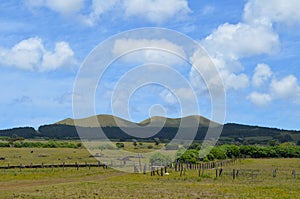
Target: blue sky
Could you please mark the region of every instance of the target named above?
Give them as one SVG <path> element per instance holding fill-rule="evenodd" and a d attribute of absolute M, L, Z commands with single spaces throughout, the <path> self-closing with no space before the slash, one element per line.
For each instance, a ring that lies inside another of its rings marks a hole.
<path fill-rule="evenodd" d="M 299 130 L 300 106 L 300 61 L 299 57 L 300 47 L 300 2 L 296 0 L 274 0 L 271 4 L 266 0 L 191 1 L 183 0 L 115 0 L 109 1 L 95 0 L 91 1 L 77 0 L 26 0 L 22 1 L 12 0 L 0 4 L 0 89 L 2 93 L 0 100 L 0 129 L 22 126 L 32 126 L 37 127 L 42 124 L 52 123 L 68 117 L 73 117 L 72 107 L 73 85 L 82 62 L 99 43 L 118 33 L 132 29 L 147 27 L 159 27 L 171 29 L 187 35 L 203 46 L 221 75 L 226 91 L 226 115 L 225 122 L 231 122 Z M 172 117 L 180 116 L 180 106 L 163 87 L 153 85 L 142 87 L 135 92 L 130 100 L 129 111 L 133 120 L 138 121 L 148 118 L 150 109 L 151 114 L 163 114 Z M 112 113 L 108 94 L 113 90 L 115 84 L 125 71 L 148 60 L 142 56 L 144 60 L 127 61 L 133 57 L 119 61 L 106 73 L 96 92 L 96 113 Z M 181 62 L 177 64 L 166 62 L 173 66 L 197 88 L 201 83 L 194 79 L 192 69 L 187 66 L 183 69 L 176 65 L 185 65 Z M 200 93 L 197 94 L 200 113 L 210 119 L 210 100 Z M 188 97 L 189 93 L 178 87 L 178 95 Z M 156 104 L 160 104 L 166 108 L 163 112 Z M 127 43 L 127 45 L 136 45 L 136 43 Z"/>

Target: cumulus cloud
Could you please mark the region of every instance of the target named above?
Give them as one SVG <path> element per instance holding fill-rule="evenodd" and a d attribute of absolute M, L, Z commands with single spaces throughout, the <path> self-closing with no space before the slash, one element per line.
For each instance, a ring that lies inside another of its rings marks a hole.
<path fill-rule="evenodd" d="M 255 67 L 255 72 L 252 78 L 252 84 L 256 87 L 258 87 L 262 85 L 267 81 L 269 80 L 272 75 L 272 72 L 269 66 L 265 64 L 258 64 L 256 68 Z"/>
<path fill-rule="evenodd" d="M 273 52 L 278 48 L 279 44 L 278 35 L 276 34 L 270 29 L 264 26 L 258 26 L 254 27 L 244 23 L 232 24 L 225 23 L 217 28 L 213 33 L 206 37 L 202 43 L 210 53 L 216 56 L 221 55 L 225 58 L 230 59 L 236 60 L 245 57 L 253 56 L 266 53 L 267 55 Z"/>
<path fill-rule="evenodd" d="M 36 37 L 37 38 L 30 38 L 22 41 L 17 44 L 10 49 L 0 49 L 0 64 L 3 65 L 7 65 L 14 66 L 21 69 L 28 70 L 33 70 L 35 66 L 39 64 L 41 60 L 40 60 L 45 50 L 43 45 L 41 39 Z"/>
<path fill-rule="evenodd" d="M 231 89 L 238 90 L 248 87 L 249 83 L 249 79 L 247 75 L 243 73 L 239 74 L 231 73 L 225 70 L 221 72 L 221 76 L 224 82 L 226 90 L 227 89 Z"/>
<path fill-rule="evenodd" d="M 107 1 L 99 0 L 93 0 L 89 8 L 89 12 L 84 11 L 85 5 L 85 0 L 27 0 L 27 5 L 34 8 L 45 7 L 51 10 L 59 13 L 63 15 L 76 15 L 80 21 L 89 26 L 93 26 L 98 23 L 102 15 L 114 9 L 116 12 L 121 13 L 123 18 L 140 17 L 152 23 L 160 24 L 165 22 L 171 19 L 179 19 L 184 18 L 187 14 L 191 12 L 187 0 L 146 0 L 142 1 L 138 0 L 111 0 Z"/>
<path fill-rule="evenodd" d="M 68 64 L 74 64 L 75 62 L 74 53 L 67 42 L 57 42 L 55 48 L 53 52 L 46 50 L 43 44 L 41 39 L 37 37 L 33 37 L 35 38 L 30 38 L 22 41 L 18 43 L 10 49 L 0 48 L 0 65 L 6 66 L 10 66 L 25 70 L 36 71 L 47 71 L 54 70 L 67 65 Z"/>
<path fill-rule="evenodd" d="M 190 79 L 193 86 L 197 88 L 202 92 L 206 90 L 213 91 L 211 90 L 217 91 L 224 88 L 227 90 L 231 89 L 238 90 L 247 87 L 249 83 L 248 77 L 244 73 L 236 74 L 229 70 L 224 60 L 211 57 L 198 50 L 190 57 L 190 61 L 193 66 L 190 71 Z"/>
<path fill-rule="evenodd" d="M 257 106 L 264 106 L 271 102 L 272 101 L 272 97 L 268 94 L 264 93 L 253 92 L 246 98 L 249 100 L 254 104 Z"/>
<path fill-rule="evenodd" d="M 80 11 L 84 6 L 84 0 L 27 0 L 27 4 L 32 7 L 45 7 L 49 9 L 59 13 L 63 15 L 67 15 L 74 14 Z"/>
<path fill-rule="evenodd" d="M 125 12 L 126 16 L 130 17 L 133 16 L 140 16 L 146 19 L 151 22 L 156 23 L 161 23 L 174 17 L 183 16 L 187 15 L 190 11 L 187 0 L 148 0 L 144 1 L 136 0 L 125 0 L 124 2 Z"/>
<path fill-rule="evenodd" d="M 277 23 L 281 23 L 291 25 L 297 23 L 299 24 L 300 20 L 300 2 L 297 0 L 288 0 L 290 1 L 282 0 L 274 0 L 271 2 L 268 0 L 249 0 L 244 9 L 244 19 L 247 23 L 260 24 L 271 24 L 275 22 Z"/>
<path fill-rule="evenodd" d="M 293 98 L 298 96 L 300 92 L 300 86 L 298 85 L 298 81 L 296 77 L 293 75 L 289 75 L 279 80 L 275 79 L 272 80 L 270 87 L 270 89 L 274 97 L 279 98 Z"/>
<path fill-rule="evenodd" d="M 170 65 L 181 63 L 186 56 L 184 51 L 181 46 L 179 46 L 167 40 L 163 39 L 124 39 L 119 39 L 115 41 L 113 49 L 113 53 L 117 56 L 125 55 L 122 60 L 129 62 L 154 63 L 158 63 Z M 141 49 L 134 52 L 130 52 L 133 49 Z M 125 54 L 129 52 L 131 53 Z"/>
<path fill-rule="evenodd" d="M 272 54 L 278 51 L 280 44 L 278 35 L 273 30 L 271 26 L 263 25 L 264 24 L 254 25 L 243 22 L 240 22 L 236 24 L 225 23 L 221 25 L 205 38 L 201 42 L 210 55 L 212 61 L 217 69 L 219 70 L 225 86 L 227 90 L 232 89 L 237 90 L 245 88 L 249 85 L 249 77 L 245 74 L 240 72 L 245 69 L 239 59 L 265 54 Z M 255 77 L 255 82 L 258 78 L 260 77 Z"/>
<path fill-rule="evenodd" d="M 99 20 L 101 16 L 102 15 L 106 12 L 112 9 L 117 3 L 121 3 L 116 0 L 105 1 L 101 0 L 94 0 L 92 1 L 91 12 L 87 15 L 81 15 L 80 18 L 83 22 L 89 26 L 93 26 L 98 23 Z"/>
<path fill-rule="evenodd" d="M 298 79 L 293 75 L 289 75 L 279 79 L 275 76 L 269 66 L 264 64 L 258 64 L 258 65 L 255 70 L 252 80 L 253 85 L 257 87 L 264 86 L 267 82 L 267 80 L 271 79 L 269 84 L 268 85 L 268 90 L 264 93 L 260 93 L 255 91 L 248 95 L 247 99 L 251 101 L 254 104 L 258 106 L 263 106 L 269 103 L 274 100 L 279 99 L 288 99 L 296 103 L 300 102 L 300 86 L 298 83 Z"/>
<path fill-rule="evenodd" d="M 54 52 L 46 51 L 43 56 L 43 60 L 41 64 L 40 70 L 43 71 L 55 70 L 56 69 L 66 65 L 74 63 L 74 53 L 70 47 L 68 43 L 64 42 L 58 42 L 55 47 Z"/>
<path fill-rule="evenodd" d="M 243 20 L 235 24 L 224 23 L 219 26 L 209 35 L 200 42 L 208 52 L 215 66 L 219 69 L 225 85 L 227 89 L 232 88 L 236 90 L 247 87 L 249 79 L 245 74 L 241 73 L 244 69 L 244 68 L 240 60 L 244 58 L 266 54 L 273 54 L 279 51 L 280 47 L 279 35 L 275 31 L 273 28 L 274 23 L 294 24 L 300 22 L 300 15 L 298 11 L 300 10 L 300 4 L 298 0 L 293 0 L 288 2 L 281 0 L 275 0 L 271 3 L 266 0 L 249 0 L 244 8 Z M 262 85 L 272 78 L 272 73 L 269 66 L 265 65 L 257 65 L 255 72 L 252 78 L 252 85 L 258 87 Z M 254 94 L 249 99 L 257 98 L 264 99 L 269 102 L 277 95 L 281 95 L 277 88 L 269 88 L 274 91 L 268 95 L 269 96 Z M 272 85 L 279 84 L 278 81 L 273 79 Z M 292 78 L 289 77 L 289 81 L 293 81 Z"/>

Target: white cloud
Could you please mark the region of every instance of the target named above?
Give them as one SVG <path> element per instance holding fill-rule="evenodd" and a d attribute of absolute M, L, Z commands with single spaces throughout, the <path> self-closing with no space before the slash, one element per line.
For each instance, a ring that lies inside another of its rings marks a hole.
<path fill-rule="evenodd" d="M 89 26 L 94 26 L 99 20 L 101 16 L 101 15 L 110 10 L 119 2 L 116 0 L 111 0 L 107 1 L 99 0 L 93 0 L 92 5 L 92 11 L 87 15 L 81 15 L 80 17 L 83 22 Z"/>
<path fill-rule="evenodd" d="M 297 78 L 293 75 L 290 75 L 285 77 L 280 80 L 273 79 L 271 83 L 270 88 L 272 95 L 277 98 L 293 98 L 298 96 L 300 92 L 300 87 L 297 82 Z"/>
<path fill-rule="evenodd" d="M 271 102 L 272 101 L 272 97 L 268 94 L 264 93 L 253 92 L 246 98 L 249 100 L 254 104 L 257 106 L 264 106 Z"/>
<path fill-rule="evenodd" d="M 85 5 L 85 0 L 27 0 L 26 2 L 29 6 L 34 8 L 45 7 L 51 10 L 59 13 L 66 16 L 76 16 L 81 21 L 85 24 L 89 26 L 93 26 L 97 24 L 102 15 L 109 11 L 113 10 L 117 13 L 122 13 L 122 18 L 127 17 L 139 17 L 144 19 L 152 23 L 160 24 L 171 19 L 181 19 L 187 16 L 191 11 L 188 5 L 188 0 L 146 0 L 142 1 L 138 0 L 111 0 L 107 1 L 99 0 L 92 0 L 92 3 L 90 5 L 89 12 L 84 11 Z"/>
<path fill-rule="evenodd" d="M 27 0 L 27 4 L 32 7 L 46 7 L 50 9 L 63 15 L 67 15 L 74 14 L 80 11 L 84 6 L 84 0 Z"/>
<path fill-rule="evenodd" d="M 209 53 L 215 56 L 220 56 L 220 55 L 226 59 L 236 60 L 244 57 L 248 57 L 256 55 L 265 54 L 263 53 L 270 54 L 277 50 L 279 45 L 278 35 L 273 32 L 272 30 L 267 27 L 263 26 L 258 26 L 254 27 L 244 23 L 232 24 L 224 23 L 226 24 L 221 25 L 210 35 L 203 40 L 202 43 Z"/>
<path fill-rule="evenodd" d="M 299 2 L 292 1 L 287 3 L 282 0 L 276 0 L 271 3 L 266 0 L 249 0 L 244 9 L 244 18 L 241 22 L 234 24 L 225 23 L 221 25 L 211 33 L 211 34 L 201 41 L 201 43 L 208 52 L 215 66 L 219 69 L 227 89 L 232 88 L 236 90 L 247 87 L 249 78 L 243 73 L 239 74 L 244 69 L 240 60 L 244 58 L 256 56 L 264 54 L 273 54 L 279 51 L 280 45 L 279 36 L 273 29 L 273 22 L 289 22 L 289 18 L 292 21 L 300 21 L 298 9 Z M 266 65 L 258 65 L 252 80 L 252 84 L 257 87 L 268 81 L 272 75 L 270 68 Z"/>
<path fill-rule="evenodd" d="M 54 52 L 50 52 L 48 51 L 44 53 L 43 60 L 40 70 L 43 71 L 45 71 L 54 70 L 63 66 L 65 66 L 68 64 L 74 64 L 75 60 L 74 57 L 74 53 L 70 47 L 68 43 L 64 42 L 57 42 L 56 45 Z"/>
<path fill-rule="evenodd" d="M 0 64 L 4 66 L 11 66 L 25 70 L 35 71 L 47 71 L 54 70 L 61 67 L 65 66 L 68 64 L 74 64 L 75 62 L 74 53 L 67 42 L 60 42 L 56 43 L 55 51 L 53 52 L 46 50 L 43 44 L 41 39 L 37 37 L 33 37 L 35 38 L 30 38 L 22 41 L 18 43 L 10 49 L 6 49 L 0 48 Z"/>
<path fill-rule="evenodd" d="M 0 52 L 0 64 L 3 65 L 7 65 L 14 66 L 21 69 L 28 70 L 33 70 L 41 61 L 42 56 L 45 50 L 41 40 L 40 38 L 34 37 L 36 38 L 31 38 L 22 41 L 17 44 L 10 49 L 1 49 Z"/>
<path fill-rule="evenodd" d="M 244 9 L 244 19 L 247 23 L 260 24 L 271 24 L 275 22 L 282 23 L 290 25 L 300 22 L 300 1 L 298 0 L 288 0 L 290 1 L 282 0 L 272 0 L 271 2 L 268 0 L 249 0 Z"/>
<path fill-rule="evenodd" d="M 125 55 L 122 59 L 127 62 L 156 63 L 171 65 L 177 64 L 183 62 L 182 58 L 186 57 L 185 53 L 181 46 L 179 46 L 167 40 L 163 39 L 155 39 L 151 40 L 145 39 L 119 39 L 116 40 L 113 48 L 113 52 L 116 56 Z M 125 54 L 133 50 L 131 49 L 142 49 L 137 51 Z"/>
<path fill-rule="evenodd" d="M 225 88 L 227 89 L 231 89 L 238 90 L 243 89 L 247 87 L 248 87 L 249 83 L 249 79 L 247 75 L 242 73 L 241 74 L 237 74 L 229 72 L 225 70 L 221 72 L 221 76 L 224 82 Z"/>
<path fill-rule="evenodd" d="M 204 54 L 200 50 L 196 50 L 190 60 L 192 67 L 190 73 L 190 77 L 192 85 L 197 88 L 202 92 L 207 89 L 210 91 L 216 90 L 215 91 L 225 88 L 227 90 L 231 89 L 238 90 L 247 87 L 249 83 L 249 79 L 246 75 L 242 73 L 240 74 L 236 74 L 230 71 L 226 65 L 223 59 L 212 58 Z M 204 78 L 203 80 L 201 76 Z"/>
<path fill-rule="evenodd" d="M 161 23 L 166 21 L 177 16 L 184 16 L 191 12 L 189 6 L 188 8 L 188 4 L 187 0 L 146 0 L 142 1 L 138 0 L 125 0 L 124 2 L 125 12 L 126 16 L 131 17 L 131 16 L 136 17 L 134 16 L 142 17 L 153 23 Z"/>
<path fill-rule="evenodd" d="M 269 86 L 269 90 L 265 93 L 252 92 L 247 98 L 249 100 L 254 104 L 258 106 L 263 106 L 267 104 L 276 99 L 286 99 L 290 100 L 295 103 L 299 103 L 300 101 L 300 86 L 297 79 L 294 75 L 289 75 L 279 80 L 275 78 L 268 65 L 259 65 L 260 70 L 261 74 L 265 74 L 260 77 L 259 76 L 256 83 L 260 85 L 266 80 L 265 77 L 268 79 L 272 78 L 271 82 Z"/>
<path fill-rule="evenodd" d="M 171 93 L 168 89 L 167 91 L 166 89 L 161 92 L 160 95 L 164 100 L 165 101 L 169 104 L 173 105 L 180 102 L 187 102 L 187 101 L 195 99 L 196 95 L 192 88 L 176 88 L 178 89 L 173 89 Z"/>
<path fill-rule="evenodd" d="M 252 78 L 252 84 L 257 87 L 258 87 L 264 84 L 265 82 L 269 80 L 272 75 L 272 72 L 269 66 L 265 64 L 258 64 L 256 68 L 255 67 L 255 72 Z"/>

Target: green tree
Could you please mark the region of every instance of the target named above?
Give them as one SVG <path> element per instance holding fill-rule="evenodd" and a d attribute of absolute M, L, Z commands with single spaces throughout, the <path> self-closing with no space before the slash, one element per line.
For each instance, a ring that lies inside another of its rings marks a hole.
<path fill-rule="evenodd" d="M 185 163 L 185 162 L 192 163 L 197 163 L 199 160 L 199 151 L 194 149 L 190 149 L 185 151 L 183 150 L 181 150 L 177 151 L 176 155 L 176 159 L 180 162 Z"/>
<path fill-rule="evenodd" d="M 218 147 L 214 147 L 210 152 L 210 154 L 212 154 L 215 159 L 220 159 L 218 160 L 224 159 L 228 158 L 227 157 L 225 148 Z"/>

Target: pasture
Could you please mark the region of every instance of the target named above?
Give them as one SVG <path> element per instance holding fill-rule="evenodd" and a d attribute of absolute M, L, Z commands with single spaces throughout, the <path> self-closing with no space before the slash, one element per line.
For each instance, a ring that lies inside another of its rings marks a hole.
<path fill-rule="evenodd" d="M 222 175 L 217 177 L 215 169 L 207 169 L 199 176 L 198 170 L 185 169 L 181 177 L 179 172 L 171 168 L 168 168 L 169 175 L 159 176 L 160 175 L 150 176 L 150 174 L 125 173 L 110 168 L 106 169 L 101 167 L 65 168 L 12 169 L 4 169 L 0 170 L 0 197 L 3 198 L 299 198 L 300 182 L 300 159 L 279 158 L 277 159 L 244 159 L 234 164 L 223 167 Z M 46 164 L 61 163 L 61 162 L 72 163 L 76 162 L 81 163 L 97 163 L 96 159 L 90 156 L 89 152 L 84 149 L 69 149 L 15 148 L 1 148 L 1 156 L 7 157 L 0 161 L 1 166 L 17 164 L 37 164 L 42 162 Z M 239 175 L 233 179 L 232 174 L 233 169 L 239 171 Z M 276 169 L 276 175 L 273 174 Z"/>

